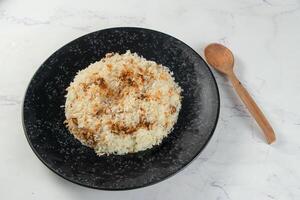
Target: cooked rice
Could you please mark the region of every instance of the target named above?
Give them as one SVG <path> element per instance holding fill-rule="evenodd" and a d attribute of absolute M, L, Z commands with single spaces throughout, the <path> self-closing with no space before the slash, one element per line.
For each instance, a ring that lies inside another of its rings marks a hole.
<path fill-rule="evenodd" d="M 90 65 L 86 68 L 78 72 L 73 81 L 67 89 L 65 108 L 66 124 L 70 132 L 83 144 L 93 148 L 98 155 L 109 154 L 123 154 L 145 150 L 161 143 L 162 139 L 168 135 L 176 121 L 181 107 L 181 89 L 175 82 L 169 69 L 153 61 L 149 61 L 135 54 L 128 51 L 124 54 L 112 53 L 107 54 L 106 57 Z"/>

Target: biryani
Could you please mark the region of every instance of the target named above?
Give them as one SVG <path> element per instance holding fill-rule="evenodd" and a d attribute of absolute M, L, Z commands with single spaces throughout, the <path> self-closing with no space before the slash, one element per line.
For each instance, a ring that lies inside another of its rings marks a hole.
<path fill-rule="evenodd" d="M 123 54 L 113 53 L 109 53 L 99 61 L 89 65 L 88 67 L 78 72 L 73 81 L 67 89 L 65 107 L 66 125 L 72 135 L 83 144 L 94 149 L 98 155 L 108 154 L 116 154 L 120 155 L 145 150 L 161 143 L 163 139 L 170 133 L 177 119 L 181 106 L 181 89 L 174 79 L 168 68 L 153 61 L 149 61 L 135 53 L 128 51 Z"/>

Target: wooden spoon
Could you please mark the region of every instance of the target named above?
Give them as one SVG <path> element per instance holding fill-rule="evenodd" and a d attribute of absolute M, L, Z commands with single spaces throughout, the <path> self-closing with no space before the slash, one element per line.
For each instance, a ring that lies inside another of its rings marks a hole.
<path fill-rule="evenodd" d="M 247 91 L 243 86 L 234 73 L 233 69 L 234 61 L 234 57 L 231 51 L 227 48 L 220 44 L 214 43 L 207 46 L 204 51 L 206 60 L 207 60 L 208 64 L 215 68 L 215 69 L 228 76 L 233 86 L 243 102 L 249 111 L 263 131 L 264 134 L 268 143 L 270 144 L 274 142 L 276 138 L 273 129 L 264 115 L 253 99 Z"/>

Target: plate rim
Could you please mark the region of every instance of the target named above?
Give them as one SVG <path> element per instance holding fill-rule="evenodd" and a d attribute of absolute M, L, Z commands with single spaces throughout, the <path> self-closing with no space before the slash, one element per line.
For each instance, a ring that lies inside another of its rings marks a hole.
<path fill-rule="evenodd" d="M 220 95 L 218 85 L 215 77 L 210 68 L 206 62 L 199 53 L 198 53 L 191 47 L 181 40 L 175 37 L 160 31 L 155 30 L 146 28 L 138 27 L 131 27 L 122 26 L 118 27 L 113 27 L 97 30 L 83 35 L 76 38 L 65 44 L 52 53 L 50 56 L 45 59 L 42 63 L 36 70 L 32 76 L 26 88 L 25 93 L 23 96 L 22 107 L 22 114 L 21 112 L 22 124 L 23 130 L 27 141 L 31 149 L 39 160 L 49 169 L 55 174 L 64 179 L 74 184 L 82 186 L 88 188 L 107 191 L 121 191 L 132 190 L 147 187 L 161 182 L 166 180 L 180 172 L 192 163 L 200 154 L 206 147 L 210 141 L 216 129 L 219 120 L 220 112 Z M 84 37 L 102 31 L 116 30 L 118 29 L 124 29 L 141 30 L 159 33 L 175 39 L 179 41 L 194 52 L 200 60 L 202 60 L 212 78 L 214 85 L 216 89 L 217 97 L 217 113 L 212 130 L 211 131 L 208 138 L 204 144 L 194 156 L 179 169 L 158 180 L 149 182 L 147 184 L 143 184 L 138 186 L 122 188 L 110 188 L 91 186 L 69 178 L 64 176 L 56 171 L 46 163 L 33 146 L 28 135 L 25 123 L 24 114 L 24 107 L 25 101 L 29 88 L 32 83 L 33 79 L 36 75 L 42 68 L 42 67 L 50 57 L 56 53 L 61 49 L 65 47 L 71 43 Z"/>

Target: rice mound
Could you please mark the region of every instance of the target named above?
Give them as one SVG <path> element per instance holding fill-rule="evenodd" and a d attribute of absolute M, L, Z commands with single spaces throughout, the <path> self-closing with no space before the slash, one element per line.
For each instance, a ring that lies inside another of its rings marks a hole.
<path fill-rule="evenodd" d="M 110 53 L 99 61 L 78 72 L 73 81 L 67 89 L 65 107 L 66 125 L 71 133 L 83 144 L 94 149 L 98 155 L 108 154 L 116 154 L 120 155 L 145 150 L 161 143 L 162 139 L 168 135 L 171 131 L 173 126 L 177 120 L 178 114 L 181 107 L 181 89 L 177 84 L 168 68 L 143 58 L 134 53 L 128 51 L 124 54 Z"/>

